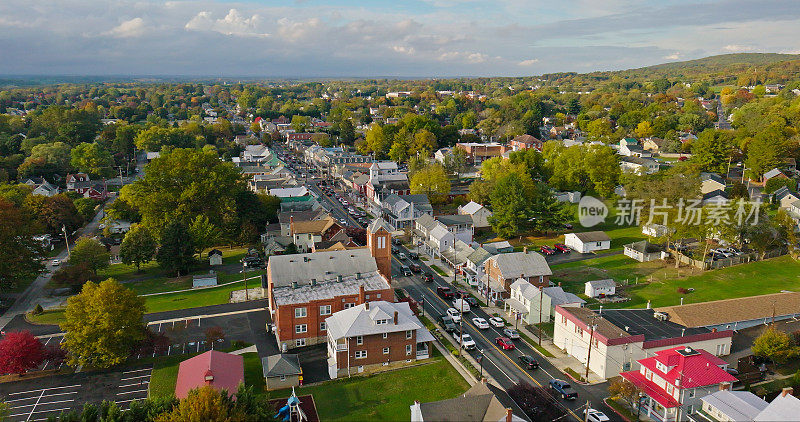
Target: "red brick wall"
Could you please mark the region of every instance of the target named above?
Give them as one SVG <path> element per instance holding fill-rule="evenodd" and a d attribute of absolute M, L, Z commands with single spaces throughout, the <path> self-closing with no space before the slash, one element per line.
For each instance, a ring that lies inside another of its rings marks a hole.
<path fill-rule="evenodd" d="M 388 333 L 387 339 L 383 339 L 381 334 L 372 335 L 363 337 L 364 341 L 362 345 L 357 345 L 355 337 L 349 340 L 349 351 L 337 351 L 337 364 L 339 369 L 346 369 L 348 366 L 348 358 L 347 354 L 350 353 L 350 367 L 364 366 L 384 363 L 389 362 L 404 361 L 407 359 L 416 359 L 416 331 L 412 332 L 412 339 L 406 339 L 406 334 L 403 330 L 402 332 Z M 355 351 L 367 350 L 367 358 L 355 359 Z M 412 345 L 412 349 L 411 354 L 406 355 L 405 349 L 408 344 Z M 383 354 L 383 348 L 389 347 L 389 354 Z"/>

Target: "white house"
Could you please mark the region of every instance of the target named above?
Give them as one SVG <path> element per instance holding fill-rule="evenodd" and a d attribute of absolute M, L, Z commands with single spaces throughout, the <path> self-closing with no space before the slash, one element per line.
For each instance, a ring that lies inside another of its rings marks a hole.
<path fill-rule="evenodd" d="M 540 322 L 550 322 L 556 306 L 571 307 L 580 307 L 587 302 L 572 293 L 564 292 L 562 288 L 558 286 L 540 288 L 520 278 L 513 283 L 510 288 L 510 297 L 504 301 L 504 309 L 513 321 L 518 315 L 520 320 L 528 324 L 536 324 Z"/>
<path fill-rule="evenodd" d="M 615 295 L 616 284 L 613 279 L 604 279 L 600 280 L 587 281 L 585 284 L 585 290 L 584 294 L 589 297 L 594 298 L 602 296 L 600 295 L 606 296 Z"/>
<path fill-rule="evenodd" d="M 601 231 L 593 231 L 591 232 L 569 233 L 565 235 L 565 245 L 581 253 L 590 253 L 596 251 L 610 249 L 611 240 L 608 235 Z"/>
<path fill-rule="evenodd" d="M 471 244 L 473 239 L 474 232 L 473 221 L 470 215 L 441 215 L 434 218 L 443 225 L 454 235 L 456 239 L 460 240 L 467 244 Z"/>
<path fill-rule="evenodd" d="M 482 205 L 472 201 L 467 204 L 458 207 L 458 214 L 465 215 L 470 215 L 472 218 L 474 228 L 485 228 L 490 226 L 488 219 L 494 214 Z"/>
<path fill-rule="evenodd" d="M 429 251 L 432 252 L 432 256 L 440 255 L 443 251 L 454 247 L 455 243 L 455 236 L 442 224 L 437 224 L 431 231 L 427 243 L 429 247 Z"/>
<path fill-rule="evenodd" d="M 223 261 L 223 255 L 221 251 L 217 249 L 212 249 L 212 250 L 208 252 L 209 264 L 211 266 L 217 266 L 222 265 Z"/>
<path fill-rule="evenodd" d="M 700 174 L 701 186 L 701 193 L 704 194 L 718 190 L 725 190 L 726 184 L 723 178 L 717 174 L 713 173 L 704 172 Z"/>
<path fill-rule="evenodd" d="M 626 157 L 621 158 L 620 165 L 622 170 L 626 172 L 634 173 L 639 175 L 650 174 L 658 172 L 660 167 L 659 163 L 651 159 L 638 157 Z"/>

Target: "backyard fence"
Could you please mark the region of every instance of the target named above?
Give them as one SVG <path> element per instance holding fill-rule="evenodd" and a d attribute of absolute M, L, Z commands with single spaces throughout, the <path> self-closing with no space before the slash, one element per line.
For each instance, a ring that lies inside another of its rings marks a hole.
<path fill-rule="evenodd" d="M 703 270 L 724 268 L 740 264 L 758 261 L 764 259 L 768 259 L 784 255 L 788 253 L 788 248 L 781 247 L 766 252 L 762 258 L 758 252 L 749 252 L 727 258 L 713 260 L 708 258 L 704 261 L 694 259 L 674 249 L 668 249 L 674 259 L 675 259 L 681 264 L 692 266 Z"/>

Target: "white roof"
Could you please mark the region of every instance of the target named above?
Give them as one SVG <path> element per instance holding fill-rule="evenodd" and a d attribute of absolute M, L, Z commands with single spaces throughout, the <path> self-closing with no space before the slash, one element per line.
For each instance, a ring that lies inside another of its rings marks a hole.
<path fill-rule="evenodd" d="M 769 171 L 764 174 L 764 179 L 769 179 L 777 176 L 782 173 L 779 169 L 775 168 Z"/>
<path fill-rule="evenodd" d="M 390 303 L 385 301 L 375 301 L 349 308 L 335 313 L 325 320 L 329 334 L 333 339 L 412 330 L 417 331 L 425 327 L 412 312 L 407 302 Z M 397 325 L 394 322 L 394 315 L 396 311 L 398 315 Z M 389 322 L 378 325 L 377 322 L 382 320 Z"/>
<path fill-rule="evenodd" d="M 796 421 L 800 412 L 800 399 L 797 398 L 790 394 L 784 396 L 779 394 L 767 407 L 754 418 L 754 421 L 758 422 L 777 421 Z"/>
<path fill-rule="evenodd" d="M 753 421 L 769 404 L 749 391 L 738 391 L 722 390 L 706 396 L 701 399 L 704 402 L 717 409 L 734 421 Z"/>
<path fill-rule="evenodd" d="M 595 288 L 601 288 L 616 287 L 616 285 L 613 279 L 604 279 L 602 280 L 596 280 L 588 281 L 585 283 Z"/>
<path fill-rule="evenodd" d="M 269 190 L 269 194 L 280 198 L 293 197 L 300 197 L 308 195 L 309 191 L 304 185 L 299 187 L 285 188 L 274 188 Z"/>
<path fill-rule="evenodd" d="M 485 208 L 482 205 L 477 203 L 473 201 L 470 201 L 469 203 L 461 207 L 460 211 L 464 214 L 467 214 L 472 215 L 479 211 L 481 208 Z"/>
<path fill-rule="evenodd" d="M 437 240 L 441 239 L 450 233 L 444 225 L 440 223 L 437 223 L 435 227 L 430 231 L 429 236 L 434 239 L 438 239 Z"/>

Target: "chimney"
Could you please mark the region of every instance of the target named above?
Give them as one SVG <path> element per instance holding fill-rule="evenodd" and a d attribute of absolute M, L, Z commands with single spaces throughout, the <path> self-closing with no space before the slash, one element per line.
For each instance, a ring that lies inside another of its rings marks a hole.
<path fill-rule="evenodd" d="M 651 303 L 649 299 L 647 302 L 647 304 L 646 309 L 650 309 L 651 307 Z"/>
<path fill-rule="evenodd" d="M 780 392 L 781 397 L 785 397 L 788 395 L 793 395 L 793 388 L 791 387 L 786 387 L 782 389 L 781 394 Z"/>
<path fill-rule="evenodd" d="M 506 408 L 506 411 L 505 422 L 512 422 L 513 418 L 513 413 L 511 408 Z"/>
<path fill-rule="evenodd" d="M 526 254 L 528 253 L 528 248 L 527 246 L 523 248 L 523 253 Z"/>
<path fill-rule="evenodd" d="M 364 307 L 366 311 L 369 311 L 369 302 L 364 302 Z"/>
<path fill-rule="evenodd" d="M 365 290 L 364 285 L 360 285 L 359 288 L 359 295 L 358 300 L 359 304 L 362 304 L 366 302 L 365 299 Z"/>
<path fill-rule="evenodd" d="M 484 377 L 480 379 L 481 383 L 485 385 L 488 384 L 488 379 L 485 377 Z"/>
<path fill-rule="evenodd" d="M 213 383 L 214 377 L 212 372 L 210 369 L 206 371 L 204 375 L 204 381 L 206 385 L 211 385 L 212 381 Z"/>
<path fill-rule="evenodd" d="M 719 384 L 719 390 L 721 391 L 726 390 L 730 390 L 731 385 L 727 382 L 724 382 Z"/>
<path fill-rule="evenodd" d="M 394 316 L 393 321 L 394 319 L 394 325 L 398 325 L 398 311 L 394 311 Z"/>
<path fill-rule="evenodd" d="M 293 281 L 291 285 L 292 289 L 294 289 L 298 288 L 298 283 L 297 281 Z"/>

